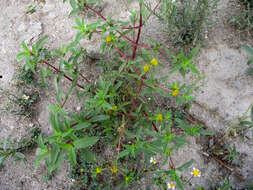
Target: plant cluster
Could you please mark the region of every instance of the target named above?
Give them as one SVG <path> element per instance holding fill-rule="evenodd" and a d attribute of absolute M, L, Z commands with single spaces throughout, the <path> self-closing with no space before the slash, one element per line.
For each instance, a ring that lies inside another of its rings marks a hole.
<path fill-rule="evenodd" d="M 177 106 L 187 104 L 193 99 L 190 95 L 192 91 L 192 85 L 183 83 L 159 80 L 155 74 L 160 68 L 164 67 L 159 61 L 159 55 L 173 58 L 171 73 L 178 71 L 185 77 L 190 71 L 199 77 L 200 74 L 192 60 L 199 50 L 199 45 L 194 49 L 189 56 L 185 56 L 182 51 L 179 55 L 175 55 L 157 43 L 145 44 L 140 43 L 142 29 L 160 4 L 160 1 L 151 11 L 139 0 L 139 11 L 132 11 L 128 22 L 117 21 L 110 17 L 106 17 L 89 5 L 89 2 L 100 2 L 95 0 L 91 1 L 80 1 L 70 0 L 71 6 L 81 4 L 85 9 L 91 11 L 99 17 L 97 21 L 87 25 L 84 20 L 76 17 L 76 26 L 74 27 L 78 32 L 73 42 L 64 46 L 60 49 L 52 51 L 52 56 L 57 56 L 58 63 L 51 60 L 45 60 L 40 51 L 47 37 L 43 38 L 30 48 L 22 41 L 23 51 L 17 57 L 18 61 L 25 60 L 25 68 L 35 72 L 40 69 L 43 80 L 47 80 L 49 69 L 56 74 L 54 84 L 57 94 L 57 103 L 48 107 L 50 111 L 50 123 L 54 133 L 48 137 L 40 135 L 38 139 L 37 158 L 35 162 L 35 168 L 44 160 L 50 177 L 55 172 L 59 171 L 62 161 L 68 159 L 72 168 L 71 177 L 75 179 L 78 187 L 85 189 L 105 189 L 126 188 L 137 183 L 141 178 L 151 175 L 154 184 L 162 188 L 176 188 L 183 189 L 183 182 L 179 173 L 191 167 L 194 161 L 190 160 L 181 166 L 175 166 L 172 157 L 175 151 L 187 143 L 187 136 L 211 135 L 211 132 L 204 130 L 202 126 L 193 126 L 187 122 L 186 118 L 170 109 L 158 106 L 154 100 L 157 94 L 175 100 Z M 83 38 L 91 39 L 94 35 L 99 35 L 103 41 L 101 45 L 101 50 L 105 55 L 106 59 L 100 60 L 99 66 L 103 68 L 103 74 L 99 77 L 97 82 L 92 81 L 81 72 L 85 57 L 87 53 L 80 43 Z M 82 105 L 78 112 L 67 112 L 64 108 L 70 96 L 75 95 Z M 63 91 L 59 82 L 63 77 L 71 83 L 68 93 Z M 200 170 L 193 168 L 191 176 L 200 177 Z M 105 155 L 106 150 L 110 150 L 112 154 L 109 158 Z M 161 169 L 169 162 L 169 169 Z"/>
<path fill-rule="evenodd" d="M 253 48 L 250 47 L 246 45 L 244 45 L 243 48 L 249 55 L 250 56 L 252 57 L 247 63 L 249 65 L 253 64 L 253 52 Z M 253 73 L 253 68 L 250 68 L 248 74 L 252 75 Z"/>
<path fill-rule="evenodd" d="M 153 12 L 166 27 L 165 29 L 172 37 L 174 44 L 179 45 L 183 45 L 192 44 L 194 45 L 199 43 L 207 37 L 208 29 L 212 26 L 213 22 L 212 15 L 217 9 L 217 5 L 220 0 L 163 0 L 159 11 Z M 144 4 L 151 12 L 152 10 L 151 6 L 147 3 Z"/>
<path fill-rule="evenodd" d="M 241 4 L 241 9 L 239 13 L 231 18 L 230 18 L 228 22 L 236 27 L 241 30 L 245 30 L 252 34 L 253 26 L 253 4 L 251 0 L 239 0 Z"/>
<path fill-rule="evenodd" d="M 30 92 L 29 94 L 25 93 L 23 93 L 16 95 L 0 88 L 0 92 L 1 91 L 8 96 L 8 101 L 5 107 L 0 111 L 4 112 L 8 112 L 15 115 L 23 116 L 28 117 L 32 117 L 35 103 L 38 101 L 39 96 L 38 92 Z"/>
<path fill-rule="evenodd" d="M 23 153 L 34 147 L 37 143 L 38 136 L 40 135 L 40 129 L 38 128 L 33 128 L 33 129 L 29 131 L 30 138 L 20 138 L 22 139 L 17 142 L 17 140 L 15 139 L 9 139 L 1 140 L 0 143 L 0 167 L 3 167 L 4 165 L 5 160 L 9 157 L 13 158 L 14 160 L 14 162 L 19 161 L 20 161 L 22 166 L 25 168 L 25 164 L 24 162 L 25 156 Z"/>

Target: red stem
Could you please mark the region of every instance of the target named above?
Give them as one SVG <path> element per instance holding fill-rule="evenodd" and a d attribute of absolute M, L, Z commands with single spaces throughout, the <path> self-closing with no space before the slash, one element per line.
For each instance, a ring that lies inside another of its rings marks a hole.
<path fill-rule="evenodd" d="M 49 63 L 43 60 L 42 63 L 44 63 L 50 67 L 54 70 L 59 73 L 61 73 L 61 71 Z M 67 79 L 72 82 L 74 80 L 72 79 L 68 76 L 66 74 L 62 75 Z M 84 89 L 85 88 L 81 85 L 77 83 L 75 84 L 80 88 Z"/>
<path fill-rule="evenodd" d="M 139 27 L 137 37 L 135 44 L 133 48 L 132 56 L 132 60 L 134 60 L 136 55 L 137 46 L 140 39 L 141 32 L 141 28 L 143 27 Z M 139 7 L 140 5 L 140 22 L 139 26 L 142 26 L 142 3 L 140 3 Z"/>
<path fill-rule="evenodd" d="M 152 125 L 155 131 L 158 133 L 158 129 L 154 122 L 152 122 Z M 147 115 L 147 114 L 144 110 L 143 112 L 146 117 Z"/>
<path fill-rule="evenodd" d="M 90 83 L 90 81 L 80 73 L 78 74 L 88 83 Z"/>

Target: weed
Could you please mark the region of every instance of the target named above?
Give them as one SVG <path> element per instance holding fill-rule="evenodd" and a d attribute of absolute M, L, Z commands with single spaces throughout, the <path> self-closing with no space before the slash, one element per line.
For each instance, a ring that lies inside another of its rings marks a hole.
<path fill-rule="evenodd" d="M 248 65 L 253 64 L 253 53 L 253 48 L 250 47 L 246 45 L 244 45 L 243 48 L 252 58 L 252 59 L 250 59 L 247 63 Z M 250 68 L 249 72 L 247 73 L 251 75 L 253 74 L 253 68 Z"/>
<path fill-rule="evenodd" d="M 21 81 L 22 84 L 29 85 L 33 85 L 33 87 L 35 82 L 35 78 L 34 74 L 31 69 L 26 70 L 24 67 L 22 67 L 19 72 L 18 76 L 17 77 L 18 80 Z"/>
<path fill-rule="evenodd" d="M 26 14 L 34 14 L 32 13 L 36 12 L 36 5 L 30 5 L 27 7 Z"/>
<path fill-rule="evenodd" d="M 21 140 L 17 142 L 17 141 L 15 138 L 14 140 L 10 139 L 1 140 L 0 143 L 0 166 L 3 167 L 4 165 L 5 160 L 9 157 L 12 157 L 14 160 L 14 162 L 19 161 L 20 161 L 23 167 L 25 168 L 25 164 L 24 162 L 25 156 L 23 153 L 29 150 L 34 147 L 37 143 L 37 139 L 40 134 L 40 129 L 38 128 L 34 128 L 29 132 L 30 136 L 29 138 L 21 138 Z"/>
<path fill-rule="evenodd" d="M 240 0 L 241 4 L 242 4 L 241 7 L 240 13 L 239 13 L 231 18 L 230 18 L 228 22 L 236 27 L 240 30 L 244 30 L 249 32 L 249 35 L 252 32 L 253 28 L 253 5 L 251 0 Z"/>
<path fill-rule="evenodd" d="M 23 52 L 19 53 L 17 57 L 18 61 L 25 60 L 25 68 L 30 69 L 35 73 L 39 68 L 43 77 L 47 68 L 56 74 L 54 84 L 57 94 L 57 103 L 49 106 L 50 114 L 50 124 L 53 129 L 53 134 L 45 137 L 39 136 L 38 140 L 37 157 L 35 164 L 36 169 L 44 159 L 48 170 L 48 176 L 52 176 L 53 173 L 59 171 L 62 161 L 68 158 L 71 164 L 72 170 L 70 176 L 75 179 L 78 187 L 90 189 L 115 189 L 130 188 L 144 177 L 151 174 L 155 185 L 166 188 L 168 181 L 170 186 L 176 185 L 180 189 L 184 189 L 179 173 L 189 168 L 195 161 L 191 159 L 181 166 L 175 166 L 171 157 L 173 152 L 189 142 L 185 139 L 188 136 L 212 135 L 201 126 L 191 126 L 182 115 L 172 117 L 172 110 L 160 107 L 153 101 L 153 97 L 158 93 L 164 97 L 175 100 L 178 106 L 188 103 L 193 99 L 190 95 L 192 91 L 192 85 L 169 82 L 164 84 L 154 75 L 162 65 L 159 61 L 159 54 L 173 57 L 176 61 L 172 63 L 172 72 L 179 71 L 184 76 L 191 72 L 197 75 L 201 74 L 192 62 L 193 57 L 197 54 L 199 47 L 195 48 L 189 56 L 182 54 L 174 55 L 163 47 L 155 43 L 149 44 L 140 44 L 140 40 L 142 28 L 151 16 L 147 16 L 148 10 L 144 6 L 143 2 L 139 1 L 140 7 L 137 20 L 137 13 L 133 12 L 128 22 L 123 22 L 104 17 L 101 13 L 90 7 L 88 2 L 100 2 L 98 1 L 81 1 L 69 0 L 73 8 L 80 3 L 99 17 L 99 21 L 89 24 L 85 24 L 84 20 L 76 17 L 76 26 L 74 27 L 78 32 L 73 42 L 67 45 L 63 45 L 61 49 L 52 51 L 52 55 L 59 57 L 59 64 L 49 60 L 45 60 L 39 51 L 47 38 L 43 38 L 30 48 L 22 41 Z M 106 58 L 100 60 L 100 65 L 103 69 L 103 74 L 94 82 L 81 73 L 80 68 L 87 53 L 79 44 L 80 40 L 86 37 L 90 40 L 95 35 L 99 35 L 103 41 L 100 48 Z M 76 95 L 82 106 L 78 113 L 66 112 L 64 108 L 71 95 Z M 63 92 L 58 82 L 63 78 L 67 79 L 71 84 L 68 92 Z M 194 168 L 192 176 L 200 176 L 200 171 Z M 169 164 L 168 170 L 161 169 L 161 165 Z M 111 156 L 104 155 L 107 150 L 111 151 Z M 133 26 L 138 22 L 139 26 Z M 138 31 L 136 36 L 134 30 Z M 133 38 L 128 37 L 132 34 Z"/>
<path fill-rule="evenodd" d="M 34 111 L 34 105 L 38 100 L 39 96 L 38 92 L 32 92 L 28 94 L 21 93 L 23 94 L 17 95 L 13 94 L 8 91 L 4 90 L 0 88 L 0 92 L 1 91 L 8 97 L 8 101 L 6 107 L 1 111 L 8 112 L 9 112 L 15 115 L 21 115 L 26 117 L 30 117 L 33 115 Z"/>
<path fill-rule="evenodd" d="M 191 44 L 195 45 L 200 43 L 203 39 L 207 38 L 207 31 L 211 26 L 213 22 L 212 17 L 213 13 L 217 10 L 217 4 L 219 0 L 163 0 L 159 12 L 153 12 L 166 27 L 166 31 L 172 36 L 173 36 L 173 40 L 174 44 L 183 46 L 184 45 Z M 151 6 L 145 3 L 145 5 L 148 9 L 152 11 Z"/>

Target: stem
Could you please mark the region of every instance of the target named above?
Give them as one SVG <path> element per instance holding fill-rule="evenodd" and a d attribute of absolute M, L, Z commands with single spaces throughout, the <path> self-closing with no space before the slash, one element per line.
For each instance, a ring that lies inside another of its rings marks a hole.
<path fill-rule="evenodd" d="M 90 83 L 90 81 L 80 73 L 78 74 L 88 83 Z"/>
<path fill-rule="evenodd" d="M 133 61 L 136 55 L 137 46 L 140 39 L 141 32 L 141 28 L 143 27 L 139 27 L 137 37 L 135 44 L 133 48 L 132 57 L 132 59 Z M 140 8 L 140 22 L 139 26 L 142 26 L 142 3 L 139 4 Z"/>
<path fill-rule="evenodd" d="M 61 71 L 46 61 L 44 60 L 42 60 L 41 63 L 43 63 L 47 65 L 54 70 L 59 73 L 61 73 Z M 68 76 L 66 74 L 62 75 L 67 79 L 72 82 L 74 80 L 72 79 Z M 77 83 L 75 84 L 80 88 L 84 89 L 85 88 L 81 85 Z"/>
<path fill-rule="evenodd" d="M 175 166 L 172 159 L 171 155 L 169 155 L 170 160 L 170 164 L 173 170 L 174 168 L 175 170 Z"/>
<path fill-rule="evenodd" d="M 152 125 L 155 131 L 158 133 L 158 129 L 154 122 L 152 122 Z M 143 112 L 146 117 L 147 115 L 147 114 L 144 110 Z"/>

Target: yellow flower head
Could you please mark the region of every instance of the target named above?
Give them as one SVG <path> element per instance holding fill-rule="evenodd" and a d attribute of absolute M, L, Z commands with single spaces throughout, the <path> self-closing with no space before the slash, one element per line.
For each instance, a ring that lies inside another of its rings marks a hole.
<path fill-rule="evenodd" d="M 125 179 L 126 182 L 130 181 L 130 177 L 126 176 Z"/>
<path fill-rule="evenodd" d="M 156 120 L 161 121 L 163 120 L 163 118 L 162 114 L 159 113 L 156 117 Z"/>
<path fill-rule="evenodd" d="M 158 61 L 154 58 L 153 58 L 150 63 L 155 66 L 159 65 L 158 64 Z"/>
<path fill-rule="evenodd" d="M 81 167 L 80 172 L 83 173 L 84 171 L 83 167 L 82 169 Z"/>
<path fill-rule="evenodd" d="M 109 36 L 106 37 L 106 42 L 109 43 L 113 40 L 113 37 L 109 35 Z"/>
<path fill-rule="evenodd" d="M 173 90 L 172 92 L 172 96 L 177 96 L 179 94 L 179 90 L 175 89 L 177 90 Z"/>
<path fill-rule="evenodd" d="M 118 107 L 115 105 L 114 107 L 113 105 L 113 110 L 116 111 L 117 111 Z"/>
<path fill-rule="evenodd" d="M 193 169 L 191 173 L 193 176 L 200 177 L 201 175 L 200 176 L 200 171 L 198 169 L 194 168 Z"/>
<path fill-rule="evenodd" d="M 113 173 L 117 173 L 118 172 L 118 168 L 115 166 L 114 165 L 111 169 L 112 174 Z"/>
<path fill-rule="evenodd" d="M 145 64 L 143 67 L 143 69 L 145 73 L 149 71 L 151 68 L 149 65 Z"/>
<path fill-rule="evenodd" d="M 156 164 L 157 162 L 155 158 L 153 157 L 150 158 L 150 163 Z"/>
<path fill-rule="evenodd" d="M 96 173 L 99 174 L 103 173 L 102 172 L 102 169 L 98 167 L 96 169 Z"/>
<path fill-rule="evenodd" d="M 169 189 L 175 189 L 175 184 L 173 183 L 167 183 L 168 190 Z"/>

